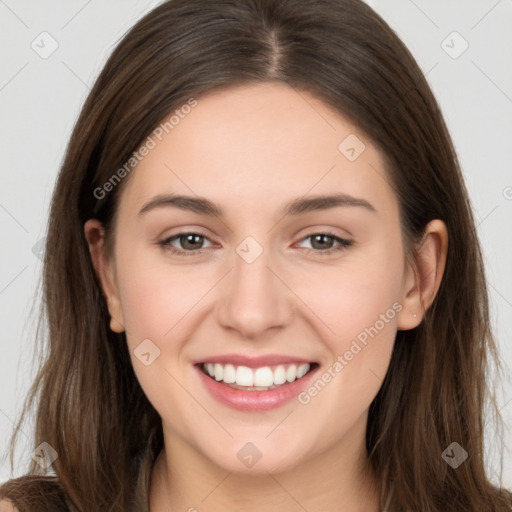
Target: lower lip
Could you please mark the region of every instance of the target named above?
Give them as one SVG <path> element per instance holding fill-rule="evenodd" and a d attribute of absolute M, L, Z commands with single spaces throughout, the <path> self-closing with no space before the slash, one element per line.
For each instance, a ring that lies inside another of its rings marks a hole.
<path fill-rule="evenodd" d="M 203 383 L 212 396 L 221 403 L 237 410 L 250 412 L 270 410 L 281 406 L 290 401 L 300 393 L 306 387 L 318 368 L 316 367 L 303 377 L 290 383 L 286 383 L 272 390 L 260 391 L 247 391 L 232 388 L 207 376 L 202 370 L 200 366 L 195 366 Z"/>

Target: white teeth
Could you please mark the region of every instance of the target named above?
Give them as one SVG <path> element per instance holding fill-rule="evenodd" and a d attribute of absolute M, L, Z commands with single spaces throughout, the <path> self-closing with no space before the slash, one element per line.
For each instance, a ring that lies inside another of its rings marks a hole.
<path fill-rule="evenodd" d="M 262 368 L 258 368 L 254 373 L 254 386 L 259 387 L 268 387 L 274 385 L 273 378 L 273 374 L 272 370 L 268 367 L 264 367 Z"/>
<path fill-rule="evenodd" d="M 296 379 L 297 375 L 297 369 L 296 365 L 290 365 L 286 371 L 286 379 L 288 382 L 292 382 Z"/>
<path fill-rule="evenodd" d="M 286 381 L 286 371 L 284 366 L 283 365 L 279 365 L 274 371 L 274 384 L 276 385 L 280 385 L 285 383 Z"/>
<path fill-rule="evenodd" d="M 236 371 L 234 366 L 230 364 L 224 366 L 223 381 L 226 383 L 235 383 L 236 381 Z"/>
<path fill-rule="evenodd" d="M 253 371 L 249 368 L 244 366 L 239 366 L 236 371 L 236 384 L 240 386 L 245 386 L 252 387 L 254 384 L 254 375 Z"/>
<path fill-rule="evenodd" d="M 309 371 L 310 365 L 308 364 L 302 364 L 304 365 L 300 365 L 297 370 L 297 378 L 301 378 Z"/>
<path fill-rule="evenodd" d="M 306 363 L 301 365 L 292 364 L 287 367 L 284 365 L 279 365 L 273 368 L 267 366 L 254 369 L 244 366 L 240 366 L 236 367 L 231 364 L 208 363 L 203 365 L 204 370 L 213 378 L 218 381 L 222 381 L 227 384 L 235 384 L 238 386 L 264 388 L 281 385 L 287 382 L 292 382 L 305 376 L 310 369 L 310 364 Z"/>

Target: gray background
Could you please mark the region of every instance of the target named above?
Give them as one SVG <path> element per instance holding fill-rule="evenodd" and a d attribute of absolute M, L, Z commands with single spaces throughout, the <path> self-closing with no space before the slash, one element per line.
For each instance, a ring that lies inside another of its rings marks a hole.
<path fill-rule="evenodd" d="M 129 0 L 46 0 L 0 0 L 0 133 L 1 149 L 0 232 L 2 244 L 0 274 L 0 482 L 23 472 L 34 448 L 30 443 L 31 423 L 25 426 L 21 435 L 24 447 L 16 461 L 15 474 L 11 475 L 5 449 L 23 398 L 34 376 L 32 361 L 35 314 L 31 309 L 41 269 L 37 244 L 44 237 L 50 196 L 69 136 L 83 101 L 112 48 L 129 27 L 159 1 Z M 511 238 L 512 198 L 512 0 L 368 0 L 407 44 L 425 73 L 441 105 L 458 152 L 473 203 L 486 263 L 491 302 L 491 314 L 503 361 L 508 372 L 498 391 L 498 400 L 505 422 L 505 453 L 495 443 L 492 431 L 487 436 L 490 476 L 496 482 L 501 454 L 504 458 L 503 485 L 512 489 L 512 386 L 510 372 L 512 365 L 512 242 Z M 59 46 L 50 56 L 51 44 Z"/>

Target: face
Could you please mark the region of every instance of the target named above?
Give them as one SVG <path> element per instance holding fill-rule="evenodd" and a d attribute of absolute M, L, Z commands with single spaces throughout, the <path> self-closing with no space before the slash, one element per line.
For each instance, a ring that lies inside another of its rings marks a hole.
<path fill-rule="evenodd" d="M 363 444 L 368 408 L 379 389 L 389 364 L 396 333 L 406 322 L 404 305 L 410 286 L 401 233 L 397 199 L 387 180 L 381 154 L 355 126 L 314 97 L 281 84 L 267 83 L 226 89 L 205 95 L 158 141 L 130 175 L 121 196 L 115 230 L 115 244 L 103 281 L 115 327 L 126 332 L 133 367 L 145 393 L 162 418 L 167 443 L 232 472 L 278 472 L 309 463 L 322 454 L 353 450 Z M 252 459 L 262 457 L 252 468 Z"/>

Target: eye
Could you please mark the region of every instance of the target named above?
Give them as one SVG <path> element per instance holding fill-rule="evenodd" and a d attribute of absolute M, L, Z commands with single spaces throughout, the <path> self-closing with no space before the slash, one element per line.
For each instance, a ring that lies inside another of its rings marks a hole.
<path fill-rule="evenodd" d="M 210 245 L 207 249 L 203 246 L 204 242 L 210 240 L 204 234 L 196 232 L 182 232 L 167 238 L 157 243 L 157 244 L 173 254 L 184 256 L 192 256 L 208 252 L 209 248 L 213 246 L 209 241 Z M 314 233 L 302 238 L 301 243 L 311 239 L 311 248 L 306 248 L 307 254 L 322 255 L 320 256 L 329 255 L 344 250 L 352 245 L 353 241 L 342 238 L 333 233 Z M 175 247 L 176 241 L 182 248 Z"/>
<path fill-rule="evenodd" d="M 207 238 L 204 234 L 193 232 L 188 232 L 186 233 L 179 233 L 173 236 L 158 242 L 158 245 L 175 254 L 187 256 L 192 256 L 205 251 L 202 245 Z M 178 248 L 173 245 L 173 242 L 178 242 L 183 249 Z"/>
<path fill-rule="evenodd" d="M 303 242 L 311 239 L 311 250 L 309 250 L 307 254 L 312 253 L 317 254 L 322 256 L 327 255 L 344 250 L 352 245 L 353 241 L 345 239 L 331 233 L 315 233 L 309 235 L 302 239 Z"/>

